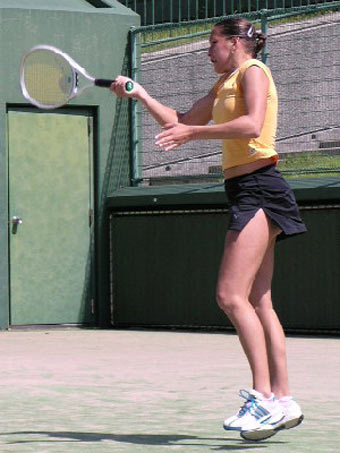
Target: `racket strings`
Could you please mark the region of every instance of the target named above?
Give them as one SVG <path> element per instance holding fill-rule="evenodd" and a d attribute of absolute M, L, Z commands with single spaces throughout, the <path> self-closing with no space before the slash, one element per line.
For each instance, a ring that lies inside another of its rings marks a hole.
<path fill-rule="evenodd" d="M 53 105 L 66 103 L 71 97 L 74 87 L 74 73 L 68 62 L 61 56 L 45 50 L 37 50 L 29 55 L 25 61 L 24 72 L 24 82 L 27 93 L 31 99 L 42 105 Z"/>

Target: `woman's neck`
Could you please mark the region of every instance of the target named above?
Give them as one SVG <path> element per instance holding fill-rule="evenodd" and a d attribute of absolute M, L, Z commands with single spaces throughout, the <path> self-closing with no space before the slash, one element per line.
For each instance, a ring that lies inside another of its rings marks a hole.
<path fill-rule="evenodd" d="M 228 69 L 225 73 L 225 76 L 228 78 L 233 74 L 248 60 L 252 58 L 252 56 L 243 54 L 236 57 L 236 56 Z"/>

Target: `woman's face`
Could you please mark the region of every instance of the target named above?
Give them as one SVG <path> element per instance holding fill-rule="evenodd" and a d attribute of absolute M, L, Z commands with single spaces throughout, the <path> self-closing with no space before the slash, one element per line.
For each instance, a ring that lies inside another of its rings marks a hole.
<path fill-rule="evenodd" d="M 215 72 L 218 74 L 224 73 L 232 69 L 231 59 L 232 59 L 234 43 L 233 42 L 233 38 L 229 38 L 222 34 L 219 27 L 215 27 L 212 31 L 209 39 L 210 45 L 208 53 L 208 56 L 213 64 Z"/>

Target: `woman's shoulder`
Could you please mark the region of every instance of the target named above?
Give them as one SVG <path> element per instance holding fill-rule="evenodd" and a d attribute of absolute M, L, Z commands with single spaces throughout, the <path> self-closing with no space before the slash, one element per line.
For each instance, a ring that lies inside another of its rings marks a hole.
<path fill-rule="evenodd" d="M 267 76 L 267 77 L 271 79 L 272 77 L 271 72 L 268 66 L 261 61 L 257 59 L 253 58 L 255 59 L 249 59 L 243 63 L 240 67 L 239 73 L 241 77 L 242 77 L 246 70 L 251 67 L 254 66 L 260 67 L 265 73 Z"/>
<path fill-rule="evenodd" d="M 247 69 L 252 66 L 257 66 L 265 70 L 268 70 L 269 72 L 269 69 L 266 64 L 259 60 L 254 58 L 253 58 L 245 61 L 240 67 L 240 72 L 244 72 Z"/>

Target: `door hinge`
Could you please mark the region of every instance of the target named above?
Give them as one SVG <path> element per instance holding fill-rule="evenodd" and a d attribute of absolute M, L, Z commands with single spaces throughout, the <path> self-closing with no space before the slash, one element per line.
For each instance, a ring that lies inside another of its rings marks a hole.
<path fill-rule="evenodd" d="M 93 223 L 93 209 L 89 208 L 88 213 L 88 218 L 89 228 L 91 228 Z"/>
<path fill-rule="evenodd" d="M 87 119 L 87 128 L 88 136 L 92 135 L 91 134 L 91 119 L 89 116 Z"/>
<path fill-rule="evenodd" d="M 95 303 L 94 299 L 91 299 L 90 303 L 91 307 L 91 314 L 94 315 L 95 313 Z"/>

